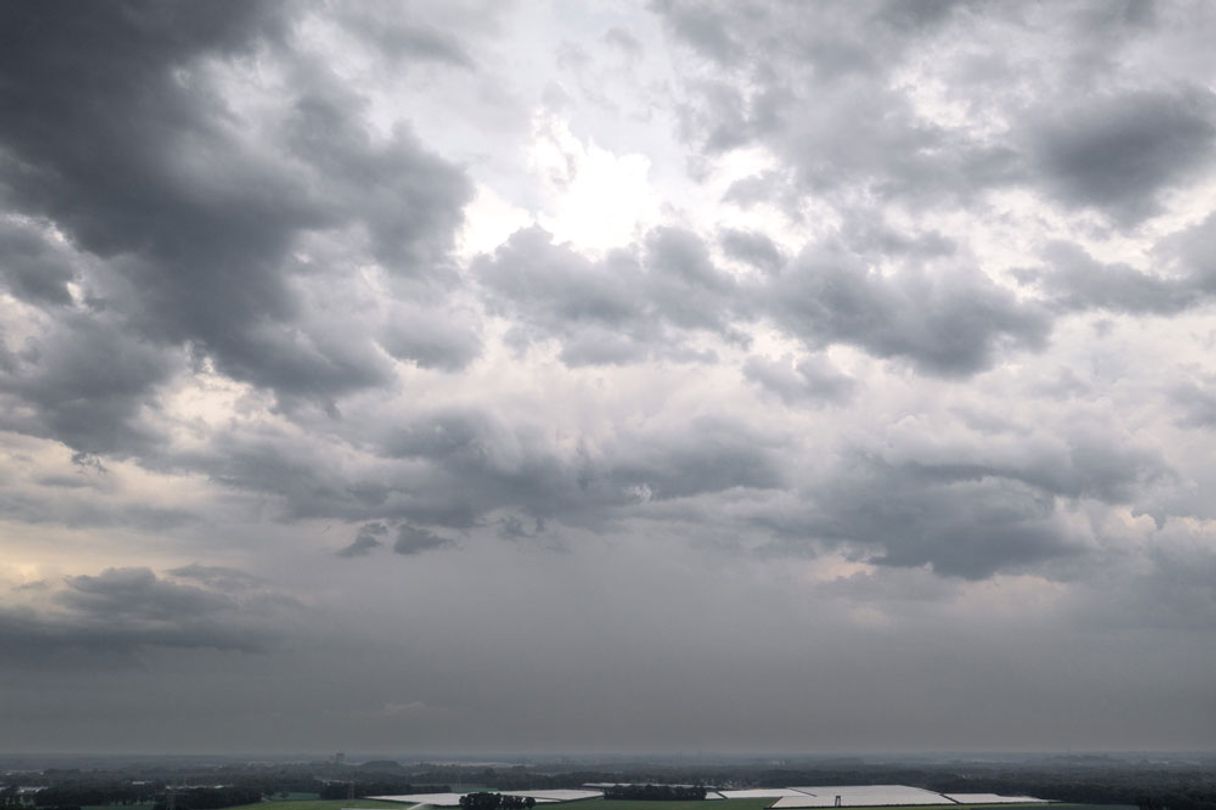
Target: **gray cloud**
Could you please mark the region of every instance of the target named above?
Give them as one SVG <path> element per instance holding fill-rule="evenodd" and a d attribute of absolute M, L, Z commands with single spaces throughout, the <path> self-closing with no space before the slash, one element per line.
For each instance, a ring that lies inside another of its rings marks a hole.
<path fill-rule="evenodd" d="M 196 581 L 205 587 L 224 592 L 236 592 L 247 591 L 265 586 L 266 582 L 261 578 L 231 567 L 190 563 L 192 564 L 171 569 L 165 572 L 177 578 Z"/>
<path fill-rule="evenodd" d="M 388 529 L 383 523 L 375 522 L 366 524 L 359 529 L 353 541 L 338 551 L 337 556 L 345 558 L 351 558 L 365 556 L 384 545 L 382 538 L 388 533 Z"/>
<path fill-rule="evenodd" d="M 723 249 L 728 256 L 751 265 L 763 271 L 773 272 L 784 264 L 784 258 L 775 244 L 765 234 L 734 229 L 724 229 L 720 235 L 720 239 Z"/>
<path fill-rule="evenodd" d="M 397 537 L 393 545 L 393 551 L 398 554 L 405 555 L 414 555 L 429 551 L 442 549 L 455 545 L 451 539 L 437 535 L 427 530 L 405 524 L 398 528 Z"/>
<path fill-rule="evenodd" d="M 1034 304 L 1022 302 L 990 281 L 983 273 L 954 269 L 927 272 L 913 265 L 892 276 L 880 275 L 853 256 L 838 250 L 809 251 L 787 266 L 766 292 L 773 319 L 815 349 L 838 342 L 856 345 L 876 356 L 906 359 L 923 372 L 945 376 L 969 375 L 989 367 L 1004 349 L 1039 350 L 1046 344 L 1052 320 Z"/>
<path fill-rule="evenodd" d="M 0 533 L 0 679 L 8 705 L 0 747 L 198 750 L 232 744 L 281 751 L 287 739 L 366 750 L 572 750 L 594 745 L 633 750 L 744 750 L 1212 746 L 1211 686 L 1214 487 L 1216 215 L 1208 215 L 1212 137 L 1213 13 L 1201 5 L 1116 3 L 672 2 L 605 6 L 590 17 L 532 4 L 344 2 L 133 2 L 81 8 L 57 1 L 0 8 Z"/>
<path fill-rule="evenodd" d="M 1105 263 L 1098 261 L 1078 245 L 1057 241 L 1047 242 L 1042 251 L 1046 267 L 1019 270 L 1017 274 L 1024 283 L 1035 282 L 1043 289 L 1052 305 L 1065 310 L 1080 311 L 1095 309 L 1134 314 L 1172 315 L 1209 303 L 1216 289 L 1213 257 L 1209 255 L 1209 239 L 1216 231 L 1216 217 L 1210 216 L 1204 220 L 1160 239 L 1153 247 L 1151 255 L 1156 272 L 1145 272 L 1123 263 Z"/>
<path fill-rule="evenodd" d="M 286 396 L 331 395 L 385 381 L 388 369 L 369 339 L 317 327 L 295 279 L 315 270 L 290 253 L 303 236 L 354 227 L 365 233 L 370 251 L 393 273 L 413 278 L 443 277 L 445 255 L 471 189 L 460 170 L 426 153 L 405 126 L 379 144 L 351 124 L 360 100 L 320 83 L 289 100 L 278 140 L 259 145 L 234 126 L 208 70 L 208 57 L 233 58 L 286 36 L 279 6 L 266 3 L 218 3 L 202 9 L 186 4 L 91 9 L 85 16 L 53 3 L 6 11 L 3 71 L 7 114 L 0 133 L 9 168 L 4 177 L 5 197 L 28 213 L 51 218 L 81 250 L 109 261 L 118 277 L 99 280 L 95 296 L 153 340 L 186 343 L 215 360 L 226 374 L 267 386 Z M 70 133 L 92 132 L 87 146 Z"/>
<path fill-rule="evenodd" d="M 852 553 L 875 564 L 900 567 L 927 566 L 940 575 L 983 580 L 1001 571 L 1022 570 L 1084 552 L 1084 542 L 1073 536 L 1056 517 L 1054 498 L 1020 481 L 986 475 L 980 471 L 955 473 L 886 463 L 860 456 L 835 471 L 835 478 L 811 495 L 812 507 L 802 515 L 763 516 L 759 523 L 775 532 L 776 536 L 795 543 L 815 542 L 854 549 Z"/>
<path fill-rule="evenodd" d="M 898 273 L 886 277 L 867 266 L 866 257 L 831 241 L 808 247 L 801 256 L 778 267 L 775 251 L 764 262 L 770 274 L 760 283 L 744 285 L 713 267 L 700 240 L 687 232 L 668 229 L 651 233 L 641 258 L 620 251 L 597 264 L 552 243 L 539 230 L 519 231 L 493 258 L 482 258 L 477 265 L 483 283 L 499 296 L 494 302 L 519 318 L 512 338 L 524 345 L 546 337 L 559 340 L 562 360 L 570 365 L 633 363 L 661 353 L 678 359 L 690 357 L 684 334 L 700 330 L 746 344 L 740 325 L 765 317 L 817 349 L 839 342 L 857 346 L 878 357 L 908 359 L 921 372 L 945 376 L 965 376 L 990 368 L 1005 350 L 1040 350 L 1045 344 L 1052 325 L 1047 311 L 1000 288 L 981 272 L 949 267 L 924 271 L 914 260 Z M 743 253 L 751 259 L 764 237 L 752 234 Z M 740 234 L 726 234 L 738 256 Z"/>
<path fill-rule="evenodd" d="M 826 358 L 818 356 L 808 357 L 791 364 L 788 359 L 775 361 L 753 356 L 749 357 L 743 368 L 744 376 L 752 382 L 773 393 L 788 405 L 846 402 L 853 394 L 857 384 L 852 378 L 836 369 Z"/>
<path fill-rule="evenodd" d="M 48 656 L 77 652 L 104 655 L 129 655 L 148 648 L 204 648 L 250 652 L 266 651 L 281 633 L 270 620 L 279 597 L 262 592 L 238 598 L 224 590 L 180 584 L 158 576 L 147 568 L 110 568 L 96 575 L 71 576 L 51 596 L 46 608 L 5 608 L 0 615 L 0 646 L 10 654 L 28 658 L 33 663 Z"/>
<path fill-rule="evenodd" d="M 65 305 L 73 301 L 67 285 L 78 277 L 67 251 L 52 245 L 30 224 L 4 220 L 0 222 L 0 274 L 9 289 L 16 297 L 35 303 Z"/>
<path fill-rule="evenodd" d="M 1019 433 L 1014 441 L 1002 431 L 961 441 L 936 441 L 928 436 L 913 439 L 888 438 L 884 455 L 859 447 L 850 447 L 804 495 L 792 511 L 767 511 L 753 518 L 788 548 L 814 552 L 815 546 L 840 547 L 873 563 L 900 567 L 929 566 L 937 574 L 982 580 L 1000 572 L 1055 572 L 1059 576 L 1073 577 L 1080 559 L 1096 553 L 1092 526 L 1076 520 L 1077 504 L 1089 502 L 1129 505 L 1136 511 L 1154 511 L 1146 493 L 1154 482 L 1168 481 L 1173 473 L 1158 454 L 1127 439 L 1114 444 L 1098 425 L 1075 428 L 1067 438 L 1056 441 Z"/>
<path fill-rule="evenodd" d="M 491 257 L 482 257 L 473 265 L 479 279 L 493 295 L 491 305 L 519 320 L 512 339 L 524 346 L 542 339 L 559 340 L 562 360 L 571 365 L 631 363 L 657 354 L 677 358 L 695 357 L 681 338 L 681 330 L 704 330 L 733 340 L 741 337 L 731 326 L 737 305 L 733 280 L 713 265 L 700 238 L 689 232 L 671 228 L 658 229 L 649 234 L 640 254 L 616 250 L 599 262 L 591 261 L 565 246 L 556 245 L 540 228 L 519 231 Z"/>
<path fill-rule="evenodd" d="M 1161 193 L 1193 182 L 1210 162 L 1216 117 L 1210 92 L 1192 85 L 1186 74 L 1151 76 L 1118 59 L 1118 54 L 1152 32 L 1176 29 L 1153 13 L 1125 11 L 1123 5 L 1072 3 L 1042 9 L 977 7 L 964 3 L 919 4 L 915 13 L 889 3 L 825 4 L 813 15 L 771 4 L 689 3 L 673 1 L 655 5 L 675 40 L 712 65 L 689 73 L 680 126 L 682 136 L 709 154 L 761 143 L 781 157 L 784 177 L 799 191 L 792 196 L 756 185 L 735 185 L 728 199 L 765 197 L 795 212 L 804 197 L 828 195 L 878 211 L 875 201 L 947 207 L 971 204 L 988 192 L 1023 186 L 1039 191 L 1067 208 L 1099 211 L 1120 226 L 1131 226 L 1158 212 Z M 966 110 L 965 123 L 928 112 L 902 84 L 909 69 L 947 84 L 946 100 Z M 966 47 L 965 41 L 1022 43 L 1017 52 Z M 1197 52 L 1201 38 L 1193 31 L 1170 43 Z M 920 61 L 926 49 L 937 49 L 933 65 Z M 1048 66 L 1029 64 L 1035 53 L 1053 61 Z"/>
<path fill-rule="evenodd" d="M 415 362 L 419 367 L 458 372 L 477 358 L 483 348 L 477 323 L 470 323 L 467 314 L 452 312 L 438 312 L 422 307 L 403 307 L 394 313 L 380 341 L 385 350 L 399 359 Z"/>
<path fill-rule="evenodd" d="M 1170 393 L 1171 402 L 1181 411 L 1181 421 L 1185 426 L 1205 428 L 1216 427 L 1216 392 L 1211 385 L 1200 386 L 1191 380 L 1176 386 Z"/>
<path fill-rule="evenodd" d="M 1069 206 L 1085 206 L 1103 210 L 1121 223 L 1134 223 L 1158 211 L 1158 194 L 1177 183 L 1193 179 L 1197 170 L 1209 164 L 1216 141 L 1216 98 L 1204 90 L 1184 88 L 1176 92 L 1129 92 L 1097 98 L 1081 106 L 1064 109 L 1050 108 L 1029 124 L 1029 148 L 1039 181 L 1054 196 Z"/>
<path fill-rule="evenodd" d="M 23 432 L 60 439 L 73 448 L 86 452 L 123 454 L 151 447 L 156 432 L 141 419 L 141 411 L 150 392 L 182 368 L 184 358 L 124 329 L 105 313 L 72 312 L 63 314 L 48 333 L 28 339 L 6 369 L 0 369 L 0 395 L 10 403 L 0 423 Z"/>
<path fill-rule="evenodd" d="M 1036 275 L 1054 302 L 1068 309 L 1080 310 L 1097 308 L 1115 311 L 1166 314 L 1175 313 L 1195 305 L 1199 300 L 1199 291 L 1187 279 L 1154 276 L 1139 271 L 1125 264 L 1108 265 L 1097 261 L 1083 250 L 1072 244 L 1056 243 L 1048 246 L 1045 253 L 1052 270 Z"/>

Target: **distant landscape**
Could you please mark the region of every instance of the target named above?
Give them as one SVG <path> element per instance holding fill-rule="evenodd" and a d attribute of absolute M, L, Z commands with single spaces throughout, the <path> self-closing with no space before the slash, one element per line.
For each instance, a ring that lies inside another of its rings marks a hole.
<path fill-rule="evenodd" d="M 724 790 L 810 785 L 908 785 L 942 793 L 1031 796 L 1055 802 L 1060 810 L 1139 807 L 1143 810 L 1216 810 L 1216 760 L 1214 756 L 1063 755 L 974 758 L 921 757 L 888 761 L 858 758 L 800 758 L 738 761 L 672 757 L 566 761 L 542 759 L 491 764 L 380 759 L 357 761 L 291 759 L 243 761 L 230 757 L 130 757 L 124 758 L 0 757 L 0 807 L 39 810 L 206 810 L 260 806 L 268 810 L 342 810 L 346 808 L 397 810 L 411 805 L 366 798 L 380 795 L 573 789 L 595 784 L 678 785 Z M 685 799 L 675 801 L 591 798 L 596 810 L 688 810 L 705 802 Z M 722 810 L 762 810 L 775 804 L 771 797 L 713 801 Z"/>

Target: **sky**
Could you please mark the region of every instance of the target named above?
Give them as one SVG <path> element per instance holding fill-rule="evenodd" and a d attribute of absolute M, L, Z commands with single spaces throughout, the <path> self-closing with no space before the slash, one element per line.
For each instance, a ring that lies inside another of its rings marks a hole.
<path fill-rule="evenodd" d="M 814 752 L 1216 749 L 1216 19 L 1206 2 L 486 2 L 148 2 L 0 4 L 0 752 Z"/>

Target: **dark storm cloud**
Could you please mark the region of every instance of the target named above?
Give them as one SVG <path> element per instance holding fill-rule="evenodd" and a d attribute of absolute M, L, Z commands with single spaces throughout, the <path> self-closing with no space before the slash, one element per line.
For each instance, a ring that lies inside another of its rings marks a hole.
<path fill-rule="evenodd" d="M 1199 291 L 1185 279 L 1153 276 L 1123 264 L 1104 264 L 1096 260 L 1078 246 L 1067 243 L 1055 243 L 1044 250 L 1050 269 L 1037 276 L 1054 303 L 1069 309 L 1081 310 L 1095 308 L 1121 312 L 1167 314 L 1178 312 L 1196 304 L 1199 299 Z"/>
<path fill-rule="evenodd" d="M 774 451 L 777 440 L 754 431 L 733 420 L 701 417 L 684 426 L 670 426 L 624 438 L 608 451 L 603 477 L 613 482 L 627 495 L 642 501 L 665 500 L 725 491 L 737 488 L 760 489 L 781 488 L 787 481 Z"/>
<path fill-rule="evenodd" d="M 804 195 L 948 206 L 973 203 L 983 192 L 1018 186 L 1036 189 L 1067 208 L 1099 211 L 1120 226 L 1130 226 L 1158 212 L 1162 192 L 1193 182 L 1210 163 L 1216 131 L 1216 109 L 1211 91 L 1176 80 L 1151 81 L 1120 64 L 1120 51 L 1154 30 L 1154 16 L 1121 4 L 1061 4 L 1043 9 L 955 4 L 826 3 L 811 16 L 796 8 L 764 4 L 673 2 L 655 4 L 673 37 L 711 65 L 687 78 L 679 132 L 709 155 L 753 143 L 767 146 L 781 159 L 784 173 Z M 941 54 L 932 72 L 949 82 L 949 99 L 968 111 L 969 123 L 1001 121 L 1006 125 L 978 136 L 967 127 L 928 116 L 905 84 L 901 69 L 917 67 L 927 48 Z M 979 35 L 1024 43 L 1025 53 L 1045 48 L 1051 65 L 1038 73 L 1019 61 L 1023 48 L 980 55 L 963 44 Z M 799 201 L 769 189 L 769 199 L 796 213 Z M 734 200 L 764 192 L 754 182 L 750 193 L 738 184 L 727 197 Z M 1007 92 L 1013 80 L 1035 88 L 1024 95 Z"/>
<path fill-rule="evenodd" d="M 388 534 L 388 529 L 383 523 L 375 522 L 360 527 L 353 541 L 337 552 L 338 557 L 350 558 L 366 556 L 376 549 L 383 546 L 383 537 Z"/>
<path fill-rule="evenodd" d="M 454 231 L 463 221 L 462 209 L 472 196 L 471 184 L 459 169 L 425 151 L 412 131 L 403 126 L 396 128 L 388 140 L 379 144 L 358 124 L 362 101 L 347 90 L 335 87 L 323 92 L 302 92 L 288 121 L 287 142 L 312 172 L 324 195 L 316 201 L 331 226 L 355 223 L 365 228 L 375 255 L 391 273 L 409 277 L 424 277 L 442 274 Z"/>
<path fill-rule="evenodd" d="M 1211 747 L 1212 599 L 1211 455 L 1216 437 L 1216 380 L 1207 357 L 1216 273 L 1216 215 L 1206 216 L 1213 154 L 1212 13 L 1200 4 L 665 1 L 574 15 L 545 4 L 434 2 L 155 2 L 123 0 L 108 5 L 14 4 L 0 8 L 0 672 L 8 704 L 0 747 L 152 746 L 283 748 L 287 739 L 366 750 L 577 749 L 595 743 L 639 750 L 1136 744 L 1153 738 Z M 604 250 L 597 215 L 633 234 Z"/>
<path fill-rule="evenodd" d="M 968 376 L 991 367 L 1005 350 L 1037 350 L 1044 347 L 1052 325 L 1048 313 L 1033 303 L 1023 302 L 978 272 L 952 268 L 925 270 L 913 262 L 894 275 L 884 275 L 871 268 L 864 257 L 830 242 L 808 247 L 800 257 L 775 268 L 776 255 L 754 258 L 767 252 L 762 235 L 748 235 L 744 255 L 766 263 L 771 272 L 761 281 L 744 285 L 713 266 L 700 239 L 685 231 L 660 228 L 649 235 L 639 256 L 621 250 L 596 263 L 563 246 L 556 246 L 539 228 L 519 231 L 491 257 L 482 257 L 476 265 L 481 282 L 497 295 L 490 303 L 515 316 L 514 339 L 525 345 L 546 338 L 559 340 L 562 360 L 570 365 L 631 363 L 653 356 L 688 357 L 680 333 L 702 330 L 735 342 L 747 343 L 737 325 L 766 317 L 816 350 L 837 342 L 854 345 L 877 357 L 907 359 L 923 373 L 945 376 Z M 728 234 L 737 253 L 745 247 L 736 234 Z"/>
<path fill-rule="evenodd" d="M 108 5 L 83 10 L 56 3 L 7 7 L 0 69 L 6 114 L 0 127 L 4 195 L 10 207 L 53 221 L 79 249 L 108 261 L 128 286 L 105 283 L 94 294 L 151 339 L 187 344 L 213 358 L 224 373 L 272 388 L 283 396 L 331 396 L 386 380 L 389 368 L 370 338 L 316 328 L 295 278 L 319 269 L 300 265 L 290 251 L 302 235 L 353 228 L 365 236 L 369 250 L 393 273 L 416 279 L 443 277 L 445 257 L 471 188 L 460 170 L 426 153 L 403 125 L 377 144 L 353 123 L 360 101 L 328 80 L 312 82 L 291 99 L 268 144 L 257 144 L 234 122 L 234 112 L 221 97 L 208 60 L 241 60 L 261 48 L 283 47 L 288 27 L 280 4 L 219 2 L 201 7 L 190 3 Z"/>
<path fill-rule="evenodd" d="M 490 302 L 518 316 L 523 324 L 512 337 L 526 344 L 552 335 L 563 340 L 563 357 L 575 362 L 622 362 L 645 356 L 657 325 L 648 317 L 645 303 L 635 292 L 643 276 L 635 258 L 619 252 L 608 256 L 601 264 L 590 261 L 569 248 L 554 245 L 548 234 L 536 228 L 516 232 L 492 257 L 482 257 L 473 265 L 480 282 L 495 293 L 496 299 Z M 599 342 L 598 357 L 583 357 L 582 342 Z"/>
<path fill-rule="evenodd" d="M 827 403 L 841 403 L 850 399 L 856 387 L 855 380 L 835 368 L 826 358 L 819 356 L 807 357 L 791 365 L 788 359 L 773 361 L 766 358 L 753 356 L 748 358 L 743 368 L 744 377 L 774 394 L 788 405 Z"/>
<path fill-rule="evenodd" d="M 1051 328 L 1051 318 L 1036 305 L 1021 301 L 979 272 L 956 269 L 925 270 L 913 264 L 895 274 L 881 275 L 858 257 L 828 246 L 821 250 L 809 250 L 785 267 L 765 292 L 771 319 L 816 349 L 838 342 L 854 345 L 877 357 L 907 359 L 921 372 L 943 376 L 967 376 L 991 367 L 1003 349 L 1037 350 L 1044 346 Z"/>
<path fill-rule="evenodd" d="M 482 257 L 473 265 L 480 281 L 493 295 L 488 304 L 518 320 L 510 339 L 524 345 L 551 338 L 560 342 L 562 360 L 570 365 L 613 364 L 635 362 L 651 356 L 691 357 L 678 330 L 703 330 L 735 341 L 742 338 L 731 326 L 739 303 L 735 281 L 713 265 L 700 238 L 684 229 L 660 228 L 651 232 L 638 252 L 616 250 L 600 261 L 589 260 L 567 246 L 554 244 L 551 237 L 538 227 L 518 231 L 491 256 Z"/>
<path fill-rule="evenodd" d="M 1203 221 L 1160 239 L 1151 252 L 1154 273 L 1145 272 L 1123 263 L 1103 263 L 1094 258 L 1078 245 L 1057 241 L 1048 243 L 1042 250 L 1045 267 L 1016 271 L 1023 282 L 1035 282 L 1043 289 L 1050 304 L 1065 310 L 1101 309 L 1131 314 L 1172 315 L 1208 303 L 1216 293 L 1216 260 L 1211 251 L 1211 238 L 1216 235 L 1216 217 L 1210 216 Z"/>
<path fill-rule="evenodd" d="M 939 575 L 983 579 L 1003 570 L 1013 570 L 1080 552 L 1083 547 L 1052 520 L 1055 509 L 1052 497 L 1018 481 L 974 475 L 946 475 L 913 467 L 895 467 L 876 460 L 860 459 L 811 496 L 818 507 L 807 520 L 773 526 L 782 534 L 818 538 L 825 542 L 855 544 L 868 552 L 867 560 L 880 564 L 903 567 L 929 566 Z"/>
<path fill-rule="evenodd" d="M 68 251 L 49 243 L 45 236 L 30 224 L 9 220 L 0 220 L 0 278 L 14 296 L 35 304 L 48 305 L 67 305 L 73 301 L 67 285 L 78 277 Z"/>
<path fill-rule="evenodd" d="M 930 260 L 953 255 L 957 252 L 958 245 L 951 239 L 936 231 L 930 230 L 922 232 L 907 227 L 895 228 L 863 213 L 848 217 L 839 237 L 842 242 L 857 252 L 879 258 L 889 258 L 902 257 L 915 260 Z"/>
<path fill-rule="evenodd" d="M 335 465 L 328 445 L 285 434 L 233 435 L 215 438 L 206 457 L 177 458 L 174 462 L 207 471 L 217 483 L 247 496 L 257 493 L 275 496 L 279 519 L 293 521 L 311 518 L 408 523 L 419 530 L 434 527 L 468 529 L 492 522 L 495 511 L 508 510 L 539 520 L 556 519 L 571 525 L 602 527 L 622 517 L 639 504 L 680 499 L 737 489 L 763 489 L 784 486 L 784 477 L 774 437 L 760 434 L 734 419 L 705 417 L 646 425 L 592 445 L 584 443 L 573 449 L 561 446 L 543 420 L 509 422 L 491 410 L 452 409 L 370 423 L 363 441 L 383 454 L 351 465 Z M 358 538 L 341 553 L 350 557 L 373 547 Z"/>
<path fill-rule="evenodd" d="M 449 538 L 440 536 L 430 531 L 406 524 L 398 527 L 397 538 L 393 545 L 393 551 L 398 554 L 405 555 L 414 555 L 429 551 L 437 550 L 453 546 L 454 542 Z"/>
<path fill-rule="evenodd" d="M 398 432 L 389 445 L 398 454 L 416 459 L 428 458 L 433 466 L 428 475 L 429 504 L 438 505 L 451 500 L 454 517 L 465 515 L 464 523 L 493 509 L 513 506 L 536 518 L 558 517 L 574 524 L 600 521 L 615 509 L 642 501 L 674 499 L 736 488 L 767 488 L 781 485 L 781 473 L 769 440 L 732 421 L 702 418 L 674 425 L 655 425 L 621 437 L 598 448 L 584 448 L 572 455 L 558 451 L 547 432 L 534 426 L 508 426 L 486 414 L 453 412 L 418 421 L 410 430 Z"/>
<path fill-rule="evenodd" d="M 69 446 L 85 452 L 127 454 L 150 448 L 157 432 L 143 420 L 141 411 L 150 392 L 164 383 L 184 364 L 182 357 L 122 328 L 105 313 L 63 312 L 47 333 L 30 339 L 11 358 L 8 368 L 0 368 L 0 401 L 8 401 L 0 422 L 8 429 L 61 440 Z"/>
<path fill-rule="evenodd" d="M 263 594 L 238 598 L 222 590 L 178 584 L 145 568 L 112 568 L 94 576 L 67 577 L 63 587 L 52 593 L 47 607 L 7 608 L 0 614 L 0 648 L 31 661 L 68 652 L 81 652 L 110 655 L 127 655 L 146 648 L 205 648 L 251 652 L 265 651 L 279 634 L 268 620 L 272 618 L 275 599 Z"/>
<path fill-rule="evenodd" d="M 966 199 L 982 187 L 1010 182 L 1018 174 L 1018 155 L 1008 145 L 974 140 L 922 117 L 904 93 L 892 87 L 891 74 L 909 48 L 935 34 L 951 17 L 948 13 L 924 15 L 917 26 L 874 3 L 821 5 L 817 15 L 806 15 L 791 6 L 668 2 L 656 6 L 674 36 L 719 67 L 687 81 L 688 101 L 682 106 L 680 131 L 684 137 L 711 154 L 755 143 L 767 144 L 782 160 L 786 170 L 805 194 L 847 194 L 859 192 L 879 198 Z"/>
<path fill-rule="evenodd" d="M 1133 224 L 1158 211 L 1158 194 L 1177 183 L 1195 178 L 1195 171 L 1209 165 L 1216 139 L 1216 96 L 1199 88 L 1182 88 L 1174 92 L 1129 92 L 1105 96 L 1063 109 L 1048 108 L 1028 126 L 1029 150 L 1039 184 L 1067 206 L 1099 208 L 1120 223 Z"/>
<path fill-rule="evenodd" d="M 727 256 L 746 263 L 766 272 L 776 271 L 785 261 L 781 252 L 772 240 L 762 233 L 735 229 L 724 229 L 719 236 L 722 247 Z"/>
<path fill-rule="evenodd" d="M 480 355 L 482 348 L 480 325 L 465 313 L 442 311 L 421 307 L 401 307 L 392 314 L 380 340 L 381 346 L 396 358 L 413 362 L 422 368 L 437 369 L 451 372 L 463 369 Z"/>
<path fill-rule="evenodd" d="M 859 448 L 846 452 L 824 479 L 802 493 L 801 506 L 784 514 L 780 509 L 754 518 L 796 552 L 805 541 L 841 546 L 876 564 L 903 567 L 927 566 L 940 575 L 982 580 L 1002 572 L 1035 571 L 1049 575 L 1073 575 L 1072 560 L 1094 553 L 1092 530 L 1068 517 L 1075 504 L 1089 501 L 1134 506 L 1139 504 L 1148 484 L 1168 480 L 1173 474 L 1160 455 L 1129 440 L 1113 442 L 1102 425 L 1075 429 L 1067 440 L 1045 442 L 1021 435 L 1012 444 L 998 434 L 973 437 L 970 441 L 937 443 L 928 438 L 907 449 L 893 442 L 890 459 Z M 1151 511 L 1147 501 L 1139 510 Z"/>

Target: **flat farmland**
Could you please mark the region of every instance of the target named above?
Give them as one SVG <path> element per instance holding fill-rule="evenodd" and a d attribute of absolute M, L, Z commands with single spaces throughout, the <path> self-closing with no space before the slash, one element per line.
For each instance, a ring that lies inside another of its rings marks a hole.
<path fill-rule="evenodd" d="M 363 799 L 340 800 L 277 800 L 239 806 L 224 810 L 343 810 L 343 808 L 352 808 L 366 810 L 406 810 L 410 805 Z"/>
<path fill-rule="evenodd" d="M 597 799 L 581 802 L 571 803 L 571 809 L 593 810 L 763 810 L 771 805 L 775 799 L 767 798 L 755 798 L 751 799 L 731 799 L 700 801 L 665 801 L 603 800 Z"/>

